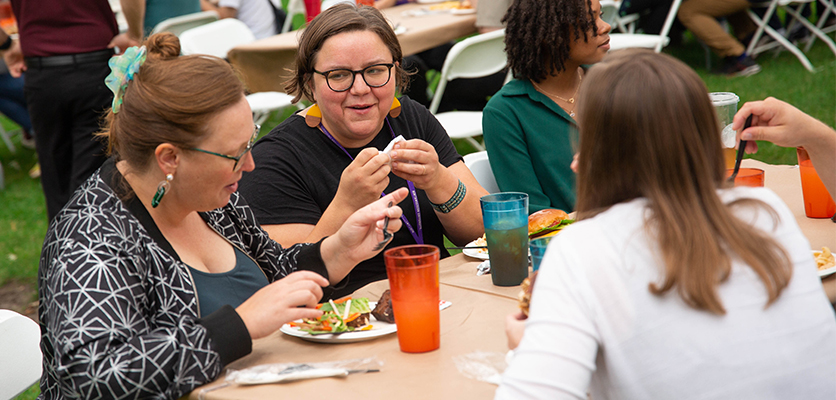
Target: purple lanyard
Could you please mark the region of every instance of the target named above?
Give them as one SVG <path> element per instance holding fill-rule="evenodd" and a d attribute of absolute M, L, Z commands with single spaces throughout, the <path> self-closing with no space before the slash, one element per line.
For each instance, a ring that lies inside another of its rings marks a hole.
<path fill-rule="evenodd" d="M 405 216 L 405 214 L 402 214 L 401 219 L 402 220 L 417 244 L 424 244 L 421 213 L 415 188 L 413 182 L 407 180 L 408 188 L 413 202 L 417 223 L 417 233 Z M 335 143 L 353 162 L 354 158 L 350 154 L 327 130 L 321 122 L 319 127 L 333 143 Z M 396 137 L 387 117 L 385 120 L 389 129 L 393 139 Z M 386 196 L 385 192 L 381 194 L 381 197 Z"/>

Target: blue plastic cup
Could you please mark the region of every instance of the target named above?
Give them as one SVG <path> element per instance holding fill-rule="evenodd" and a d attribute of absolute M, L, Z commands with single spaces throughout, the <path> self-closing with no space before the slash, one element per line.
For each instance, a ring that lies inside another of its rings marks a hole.
<path fill-rule="evenodd" d="M 548 244 L 553 237 L 552 235 L 548 237 L 538 238 L 530 241 L 530 250 L 532 262 L 533 272 L 536 272 L 539 268 L 542 258 L 546 251 Z"/>
<path fill-rule="evenodd" d="M 502 192 L 481 197 L 480 200 L 491 267 L 491 275 L 493 284 L 499 286 L 516 286 L 521 284 L 528 274 L 528 194 L 516 192 Z"/>

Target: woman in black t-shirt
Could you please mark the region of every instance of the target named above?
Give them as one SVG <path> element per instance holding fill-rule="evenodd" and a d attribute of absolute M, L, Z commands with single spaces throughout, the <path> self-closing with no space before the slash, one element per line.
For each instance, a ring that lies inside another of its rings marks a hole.
<path fill-rule="evenodd" d="M 288 118 L 252 149 L 257 168 L 243 178 L 240 190 L 250 203 L 260 223 L 273 239 L 284 245 L 318 240 L 335 232 L 349 214 L 397 188 L 409 187 L 410 197 L 400 204 L 404 211 L 404 226 L 389 246 L 419 243 L 435 244 L 443 249 L 443 234 L 456 244 L 464 244 L 483 234 L 479 197 L 486 194 L 461 159 L 445 131 L 426 109 L 408 98 L 395 99 L 396 89 L 404 86 L 408 74 L 401 68 L 402 54 L 397 38 L 382 14 L 374 8 L 340 4 L 321 13 L 302 34 L 297 55 L 295 77 L 288 83 L 287 92 L 296 96 L 296 102 L 305 97 L 316 105 Z M 382 256 L 378 256 L 355 267 L 334 297 L 345 295 L 372 281 L 386 278 Z M 387 155 L 381 152 L 397 136 L 405 137 Z"/>

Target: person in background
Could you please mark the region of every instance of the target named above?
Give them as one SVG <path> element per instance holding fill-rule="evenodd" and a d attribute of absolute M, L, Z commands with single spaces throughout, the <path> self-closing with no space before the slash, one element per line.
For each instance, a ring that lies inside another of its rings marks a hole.
<path fill-rule="evenodd" d="M 736 114 L 731 128 L 737 130 L 738 140 L 747 140 L 746 153 L 756 153 L 758 148 L 756 140 L 768 141 L 783 147 L 804 147 L 807 151 L 817 173 L 832 197 L 836 199 L 836 130 L 808 115 L 789 104 L 772 97 L 761 101 L 747 102 Z M 741 132 L 745 121 L 750 115 L 754 115 L 751 127 Z"/>
<path fill-rule="evenodd" d="M 200 0 L 201 4 L 201 8 L 205 11 L 212 10 L 217 12 L 221 18 L 236 18 L 245 23 L 250 29 L 257 39 L 262 39 L 280 33 L 286 17 L 279 0 L 219 0 L 213 3 L 208 0 Z"/>
<path fill-rule="evenodd" d="M 138 31 L 142 33 L 141 37 L 150 35 L 156 25 L 164 20 L 171 18 L 201 11 L 200 4 L 200 0 L 131 0 L 123 3 L 123 9 L 126 19 L 130 17 L 134 21 L 128 21 L 129 25 L 135 27 Z M 130 7 L 126 11 L 124 7 Z"/>
<path fill-rule="evenodd" d="M 461 111 L 479 111 L 483 110 L 489 98 L 499 90 L 504 83 L 506 75 L 504 70 L 489 76 L 469 79 L 463 78 L 455 79 L 449 82 L 442 99 L 438 106 L 437 113 L 456 110 Z M 449 52 L 456 42 L 450 42 L 441 45 L 404 58 L 404 69 L 410 72 L 409 84 L 401 89 L 403 94 L 429 108 L 432 100 L 432 95 L 429 90 L 430 84 L 427 78 L 428 71 L 436 71 L 440 73 Z M 374 3 L 375 8 L 382 9 L 415 1 L 413 0 L 379 0 Z M 496 29 L 501 29 L 499 22 L 495 28 L 485 30 L 485 32 Z M 475 6 L 477 2 L 473 1 L 470 6 Z"/>
<path fill-rule="evenodd" d="M 26 71 L 24 90 L 31 120 L 36 134 L 36 148 L 41 169 L 41 182 L 46 200 L 47 216 L 51 221 L 74 192 L 105 160 L 105 150 L 102 143 L 93 136 L 99 128 L 99 119 L 112 101 L 113 95 L 103 83 L 109 72 L 108 63 L 116 48 L 123 50 L 138 43 L 142 36 L 140 29 L 129 22 L 128 32 L 119 34 L 114 15 L 108 0 L 72 1 L 46 0 L 12 0 L 12 6 L 19 28 L 20 40 L 13 40 L 4 32 L 0 32 L 0 48 L 12 76 L 17 77 Z M 129 3 L 138 0 L 122 0 L 122 6 L 128 18 Z"/>
<path fill-rule="evenodd" d="M 579 107 L 580 145 L 578 183 L 578 220 L 551 241 L 542 261 L 532 293 L 528 319 L 508 316 L 509 344 L 518 343 L 495 399 L 587 399 L 648 399 L 687 398 L 702 399 L 836 399 L 834 356 L 836 352 L 836 318 L 823 289 L 809 245 L 787 206 L 768 188 L 728 187 L 720 140 L 716 133 L 717 119 L 704 83 L 692 69 L 671 56 L 641 49 L 613 52 L 591 70 L 582 87 Z"/>
<path fill-rule="evenodd" d="M 672 5 L 673 0 L 623 0 L 619 6 L 619 16 L 622 17 L 633 14 L 639 14 L 638 28 L 642 33 L 658 35 L 662 30 L 666 19 Z M 675 19 L 668 33 L 671 45 L 677 45 L 682 42 L 682 37 L 685 29 L 679 21 Z"/>
<path fill-rule="evenodd" d="M 335 231 L 351 213 L 377 200 L 382 194 L 408 187 L 411 197 L 402 203 L 406 228 L 397 233 L 388 247 L 418 243 L 439 246 L 443 258 L 449 255 L 444 244 L 445 234 L 453 243 L 464 245 L 484 233 L 479 199 L 486 193 L 463 162 L 446 132 L 426 108 L 406 97 L 396 98 L 395 92 L 406 84 L 407 74 L 401 67 L 402 53 L 397 37 L 381 12 L 372 7 L 340 3 L 319 14 L 302 33 L 296 57 L 296 72 L 286 87 L 296 102 L 303 97 L 316 104 L 289 117 L 256 144 L 252 151 L 257 167 L 242 178 L 240 191 L 248 200 L 258 220 L 273 239 L 286 246 L 303 242 L 316 242 Z M 331 297 L 344 296 L 373 281 L 387 279 L 383 258 L 381 254 L 355 267 Z M 388 154 L 382 152 L 398 135 L 403 137 Z"/>
<path fill-rule="evenodd" d="M 9 72 L 4 61 L 0 60 L 0 112 L 21 127 L 21 143 L 23 146 L 31 149 L 35 147 L 34 138 L 32 135 L 32 125 L 27 108 L 24 92 L 24 77 L 22 76 L 15 78 Z"/>
<path fill-rule="evenodd" d="M 529 194 L 529 213 L 552 207 L 570 212 L 575 206 L 575 175 L 570 168 L 574 153 L 573 146 L 576 134 L 576 102 L 579 98 L 578 90 L 586 72 L 584 66 L 596 63 L 604 57 L 609 49 L 609 25 L 600 18 L 600 4 L 598 0 L 559 0 L 555 1 L 515 0 L 503 20 L 507 24 L 505 41 L 509 64 L 515 78 L 491 98 L 484 110 L 482 123 L 486 148 L 498 186 L 503 191 L 523 192 Z"/>
<path fill-rule="evenodd" d="M 235 189 L 242 174 L 255 168 L 250 151 L 258 133 L 241 83 L 227 61 L 209 56 L 180 56 L 179 40 L 172 33 L 153 34 L 141 48 L 133 47 L 115 61 L 107 81 L 115 96 L 102 133 L 113 156 L 83 184 L 50 225 L 43 247 L 39 269 L 39 315 L 42 326 L 43 375 L 40 388 L 44 399 L 83 398 L 178 398 L 217 378 L 227 364 L 251 352 L 253 340 L 269 335 L 291 320 L 321 316 L 315 304 L 358 263 L 378 253 L 385 217 L 393 218 L 387 228 L 393 232 L 400 227 L 401 208 L 393 205 L 407 197 L 407 190 L 399 190 L 347 215 L 339 228 L 318 242 L 283 248 L 259 228 L 248 205 Z"/>
<path fill-rule="evenodd" d="M 755 25 L 746 13 L 752 3 L 748 0 L 684 0 L 681 5 L 677 15 L 680 22 L 699 39 L 702 41 L 724 60 L 719 73 L 730 76 L 749 76 L 760 72 L 761 68 L 745 51 L 745 47 L 738 38 L 745 38 L 755 31 Z M 736 37 L 726 32 L 716 18 L 720 17 L 725 17 L 734 29 Z"/>

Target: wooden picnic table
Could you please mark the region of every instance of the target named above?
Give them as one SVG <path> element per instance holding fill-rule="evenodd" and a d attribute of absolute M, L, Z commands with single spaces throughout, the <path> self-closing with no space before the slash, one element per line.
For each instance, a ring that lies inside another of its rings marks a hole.
<path fill-rule="evenodd" d="M 275 91 L 284 92 L 284 82 L 292 76 L 290 70 L 294 65 L 298 39 L 303 30 L 298 30 L 277 35 L 235 47 L 228 54 L 228 59 L 240 72 L 244 82 L 250 92 Z M 416 16 L 412 15 L 429 6 L 416 3 L 411 3 L 382 10 L 387 19 L 397 28 L 399 40 L 404 56 L 421 52 L 476 32 L 475 22 L 477 14 L 428 13 Z"/>
<path fill-rule="evenodd" d="M 227 366 L 232 369 L 241 369 L 257 365 L 276 363 L 308 363 L 357 359 L 371 357 L 383 362 L 380 372 L 350 375 L 344 378 L 328 378 L 252 386 L 224 385 L 224 377 L 191 392 L 189 399 L 259 399 L 320 397 L 324 394 L 350 399 L 397 399 L 401 400 L 446 399 L 486 399 L 494 397 L 495 385 L 466 377 L 457 368 L 454 358 L 479 351 L 503 355 L 507 350 L 504 328 L 504 316 L 517 310 L 517 295 L 519 287 L 497 287 L 492 285 L 490 275 L 475 276 L 476 265 L 481 261 L 459 254 L 440 261 L 440 298 L 453 303 L 450 307 L 440 312 L 440 349 L 426 353 L 408 354 L 400 351 L 396 334 L 391 334 L 366 341 L 342 344 L 313 343 L 278 332 L 266 338 L 254 341 L 253 353 Z M 366 297 L 375 302 L 389 286 L 387 280 L 373 283 L 357 291 L 352 297 Z"/>
<path fill-rule="evenodd" d="M 268 337 L 254 342 L 253 353 L 231 364 L 227 368 L 238 369 L 273 363 L 307 363 L 375 357 L 384 363 L 379 372 L 338 378 L 314 379 L 287 383 L 250 386 L 225 385 L 224 377 L 193 391 L 189 397 L 193 399 L 256 399 L 320 397 L 324 394 L 346 398 L 383 399 L 486 399 L 494 397 L 495 385 L 465 376 L 457 368 L 455 358 L 476 352 L 487 352 L 501 355 L 507 351 L 504 323 L 506 315 L 516 311 L 519 287 L 497 287 L 492 284 L 490 275 L 477 276 L 475 272 L 480 260 L 460 254 L 441 260 L 439 268 L 440 298 L 452 302 L 451 308 L 441 311 L 441 348 L 421 355 L 400 352 L 396 335 L 392 334 L 367 341 L 347 344 L 333 344 L 313 343 L 278 332 Z M 753 160 L 744 160 L 743 166 L 765 169 L 765 186 L 780 196 L 793 212 L 800 227 L 815 250 L 825 246 L 836 249 L 836 225 L 828 219 L 810 219 L 804 213 L 798 166 L 770 165 Z M 388 280 L 373 283 L 357 291 L 354 295 L 376 301 L 388 286 Z M 836 274 L 823 279 L 822 283 L 831 301 L 836 301 Z"/>
<path fill-rule="evenodd" d="M 765 186 L 775 192 L 788 206 L 793 213 L 800 228 L 810 242 L 811 250 L 820 250 L 824 246 L 836 251 L 836 223 L 826 218 L 809 218 L 805 215 L 799 168 L 795 165 L 771 165 L 751 159 L 747 159 L 742 162 L 742 167 L 759 168 L 765 170 Z M 836 303 L 836 273 L 822 279 L 825 290 L 831 303 Z"/>

